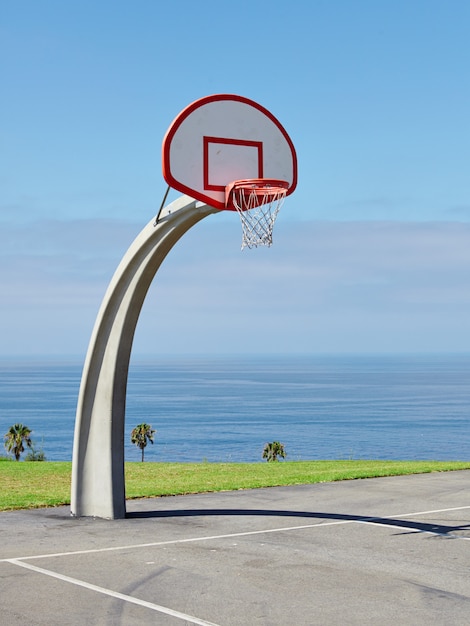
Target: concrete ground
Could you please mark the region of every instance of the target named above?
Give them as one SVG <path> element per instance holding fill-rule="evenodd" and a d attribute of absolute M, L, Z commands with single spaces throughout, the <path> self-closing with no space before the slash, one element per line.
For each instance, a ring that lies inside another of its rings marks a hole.
<path fill-rule="evenodd" d="M 0 616 L 4 625 L 146 625 L 216 624 L 220 626 L 405 625 L 466 625 L 470 623 L 470 471 L 410 476 L 128 501 L 128 519 L 115 521 L 70 517 L 69 507 L 0 513 Z"/>

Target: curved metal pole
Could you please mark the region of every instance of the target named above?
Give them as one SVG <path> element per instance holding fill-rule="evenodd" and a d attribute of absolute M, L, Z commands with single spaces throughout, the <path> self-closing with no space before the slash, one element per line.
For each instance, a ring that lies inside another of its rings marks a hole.
<path fill-rule="evenodd" d="M 114 274 L 99 311 L 89 345 L 82 376 L 76 415 L 72 466 L 71 513 L 75 516 L 92 516 L 113 519 L 124 518 L 126 514 L 124 464 L 124 429 L 126 394 L 129 363 L 135 329 L 145 297 L 152 281 L 162 262 L 173 246 L 189 228 L 205 217 L 219 210 L 184 196 L 164 208 L 157 224 L 154 219 L 144 228 L 131 245 Z"/>

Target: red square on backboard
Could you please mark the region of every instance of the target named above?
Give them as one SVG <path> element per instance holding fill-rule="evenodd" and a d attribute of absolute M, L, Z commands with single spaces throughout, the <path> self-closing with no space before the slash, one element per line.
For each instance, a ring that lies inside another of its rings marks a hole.
<path fill-rule="evenodd" d="M 223 191 L 227 184 L 235 180 L 259 178 L 263 178 L 263 142 L 255 141 L 203 136 L 203 177 L 204 189 L 218 191 Z"/>

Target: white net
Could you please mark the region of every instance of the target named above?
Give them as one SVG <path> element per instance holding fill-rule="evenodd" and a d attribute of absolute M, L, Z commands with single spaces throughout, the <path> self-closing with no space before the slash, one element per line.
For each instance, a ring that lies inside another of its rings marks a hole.
<path fill-rule="evenodd" d="M 239 214 L 242 227 L 242 244 L 241 249 L 272 245 L 272 234 L 275 221 L 286 196 L 287 188 L 258 183 L 246 184 L 240 187 L 234 186 L 231 192 L 231 202 Z"/>

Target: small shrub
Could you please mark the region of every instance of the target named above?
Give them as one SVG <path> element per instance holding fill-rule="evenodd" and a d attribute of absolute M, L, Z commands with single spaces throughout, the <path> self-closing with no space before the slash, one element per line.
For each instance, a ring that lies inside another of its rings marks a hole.
<path fill-rule="evenodd" d="M 286 454 L 284 444 L 277 441 L 272 441 L 274 442 L 267 443 L 264 448 L 262 457 L 266 458 L 267 462 L 274 462 L 279 460 L 278 457 L 285 458 Z"/>
<path fill-rule="evenodd" d="M 45 461 L 47 460 L 45 454 L 43 450 L 37 451 L 33 448 L 32 451 L 27 454 L 25 458 L 25 461 L 30 461 L 30 462 L 34 461 L 38 462 L 41 461 Z"/>

